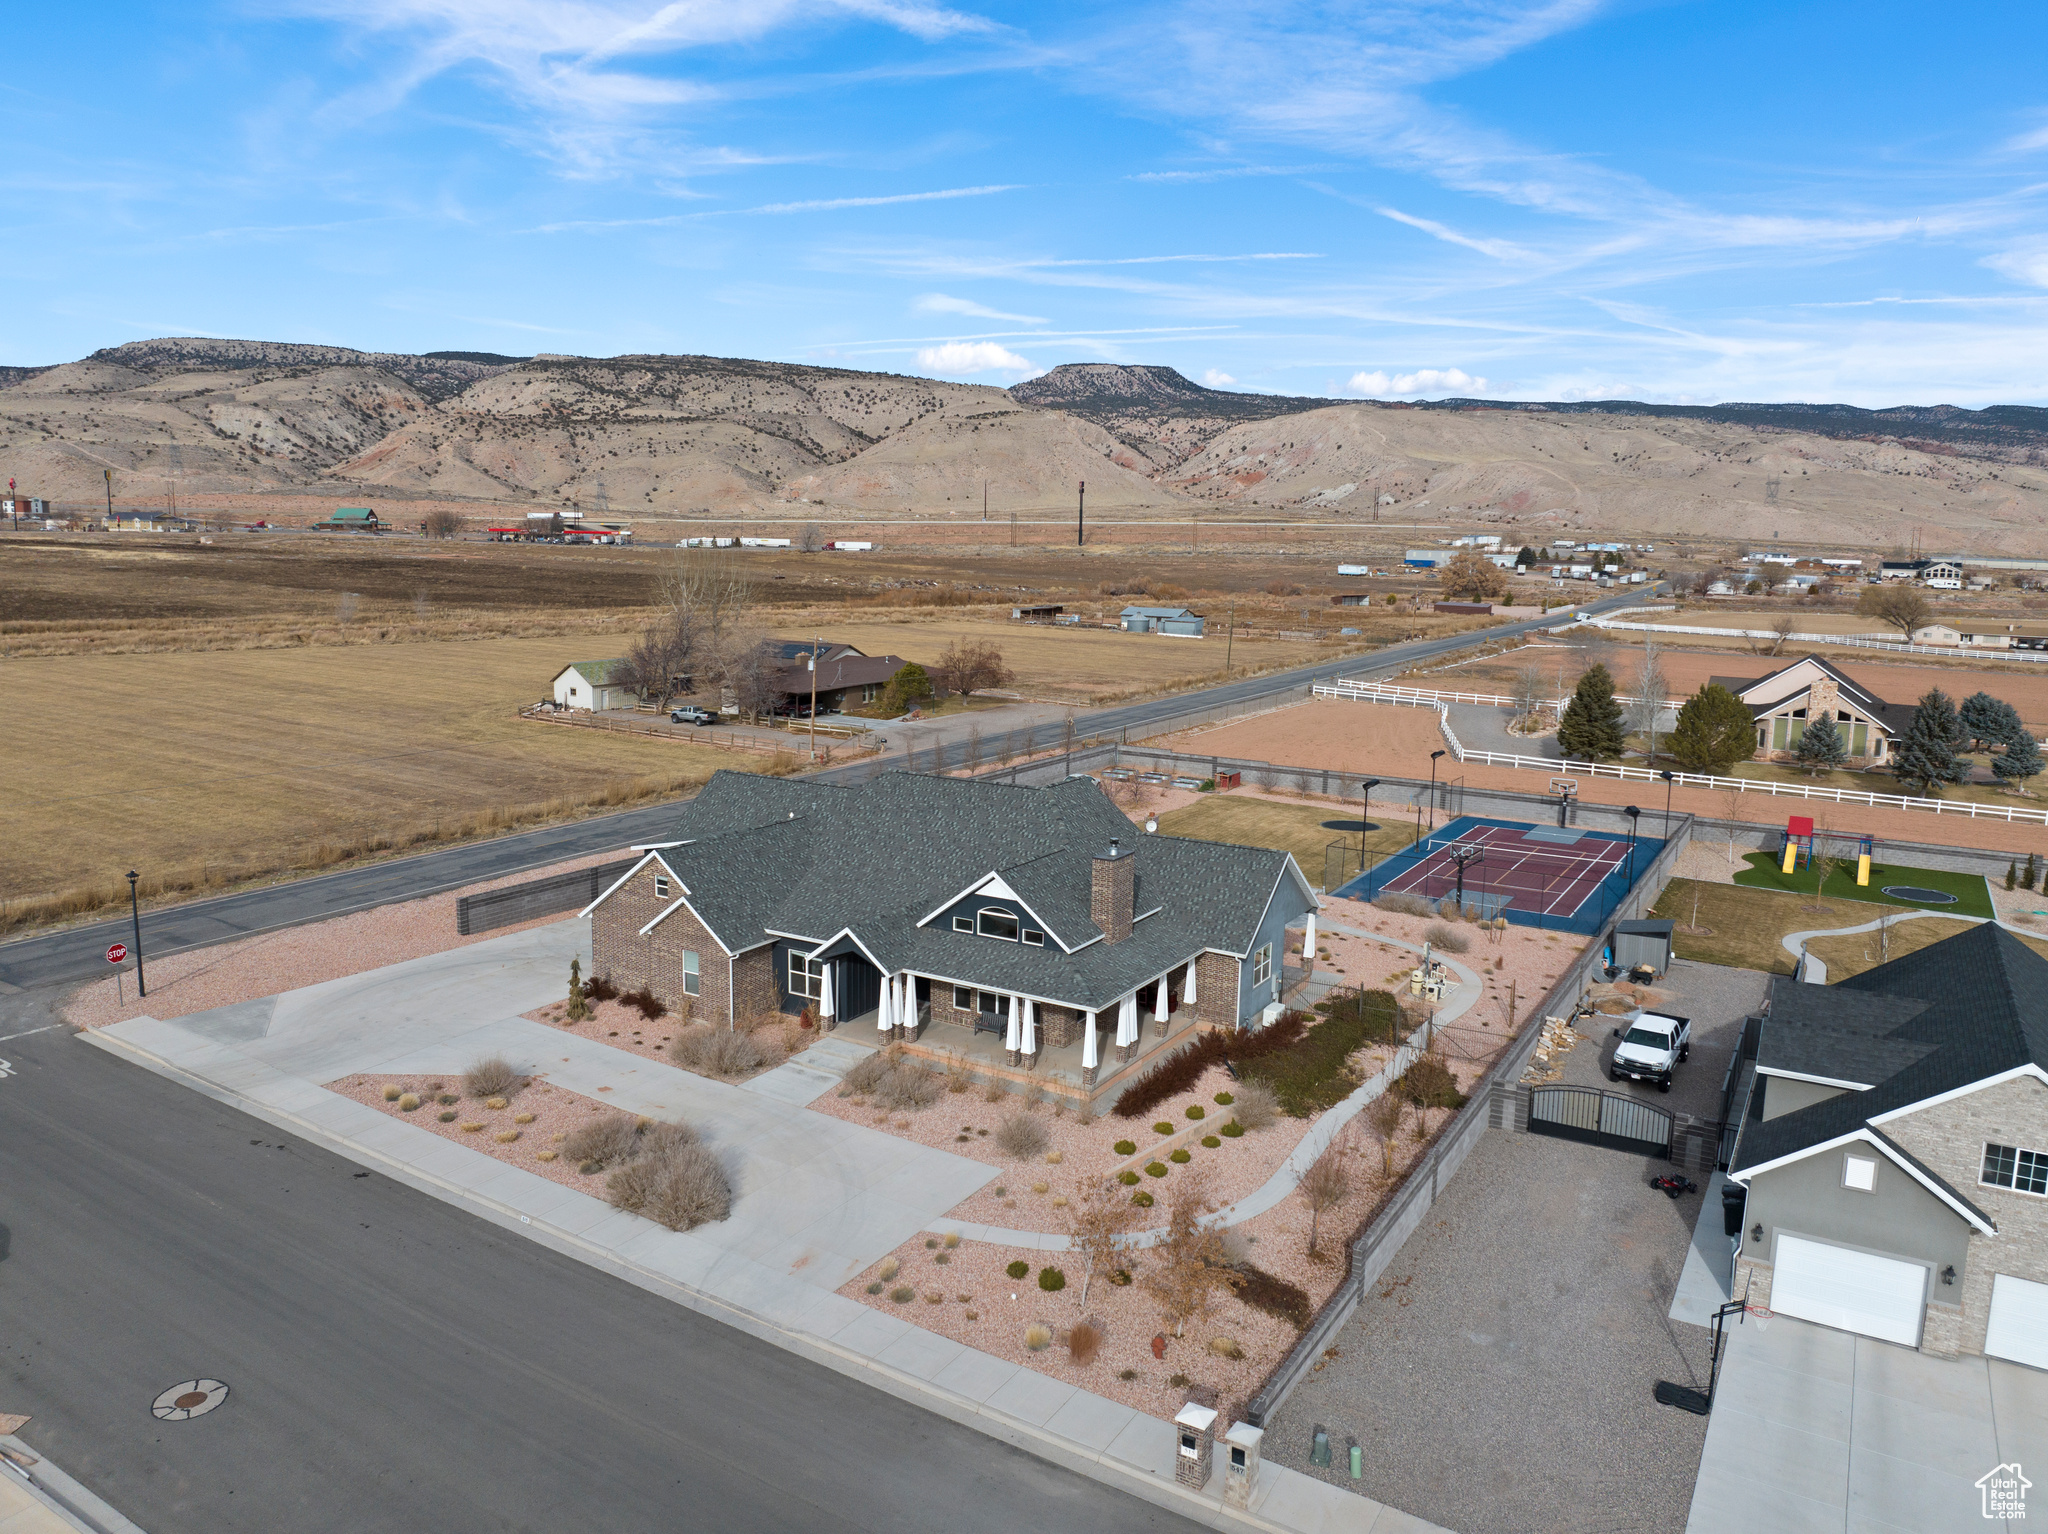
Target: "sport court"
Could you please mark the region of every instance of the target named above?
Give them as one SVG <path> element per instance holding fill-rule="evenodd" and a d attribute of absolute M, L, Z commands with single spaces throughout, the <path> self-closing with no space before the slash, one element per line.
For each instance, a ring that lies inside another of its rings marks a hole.
<path fill-rule="evenodd" d="M 1411 894 L 1434 900 L 1459 894 L 1476 915 L 1503 916 L 1517 924 L 1591 934 L 1625 895 L 1631 880 L 1661 852 L 1663 839 L 1637 836 L 1633 844 L 1627 835 L 1462 816 L 1407 850 L 1391 855 L 1346 884 L 1337 894 L 1369 900 L 1384 894 Z"/>

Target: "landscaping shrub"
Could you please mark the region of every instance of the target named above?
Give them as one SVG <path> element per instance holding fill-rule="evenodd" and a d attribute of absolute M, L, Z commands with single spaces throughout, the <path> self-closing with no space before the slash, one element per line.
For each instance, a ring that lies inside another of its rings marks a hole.
<path fill-rule="evenodd" d="M 653 1021 L 667 1015 L 668 1008 L 646 985 L 634 991 L 621 993 L 618 998 L 622 1002 L 638 1010 L 645 1020 Z"/>
<path fill-rule="evenodd" d="M 887 1073 L 873 1090 L 876 1100 L 889 1111 L 910 1111 L 924 1108 L 935 1102 L 946 1088 L 946 1083 L 939 1077 L 905 1059 Z"/>
<path fill-rule="evenodd" d="M 1212 1134 L 1203 1136 L 1200 1142 L 1205 1148 L 1215 1149 L 1220 1147 L 1221 1141 L 1217 1135 Z"/>
<path fill-rule="evenodd" d="M 459 1116 L 457 1112 L 453 1110 L 444 1110 L 437 1115 L 438 1121 L 444 1123 L 450 1123 L 455 1121 Z"/>
<path fill-rule="evenodd" d="M 1147 1164 L 1144 1169 L 1146 1174 L 1156 1179 L 1168 1175 L 1169 1167 L 1163 1163 L 1155 1161 Z"/>
<path fill-rule="evenodd" d="M 1382 894 L 1372 902 L 1375 908 L 1387 913 L 1419 916 L 1433 914 L 1431 904 L 1421 896 L 1407 894 Z"/>
<path fill-rule="evenodd" d="M 898 1259 L 892 1257 L 885 1260 L 877 1270 L 878 1277 L 885 1283 L 895 1278 L 900 1269 L 900 1263 Z"/>
<path fill-rule="evenodd" d="M 1012 1280 L 1021 1280 L 1029 1274 L 1029 1263 L 1020 1259 L 1013 1261 L 1006 1266 L 1005 1271 Z"/>
<path fill-rule="evenodd" d="M 1234 1120 L 1222 1126 L 1219 1132 L 1223 1137 L 1234 1138 L 1241 1137 L 1245 1132 L 1245 1128 Z"/>
<path fill-rule="evenodd" d="M 403 1089 L 396 1084 L 386 1084 L 382 1091 L 383 1100 L 389 1102 L 397 1102 L 401 1096 Z"/>
<path fill-rule="evenodd" d="M 520 1075 L 502 1056 L 494 1055 L 477 1059 L 464 1073 L 464 1092 L 471 1098 L 481 1099 L 508 1094 L 519 1085 Z"/>
<path fill-rule="evenodd" d="M 1425 932 L 1426 941 L 1434 948 L 1456 954 L 1463 954 L 1469 950 L 1469 938 L 1442 922 L 1433 923 Z"/>
<path fill-rule="evenodd" d="M 1118 1117 L 1136 1119 L 1170 1099 L 1191 1090 L 1206 1070 L 1227 1061 L 1239 1066 L 1286 1049 L 1301 1037 L 1306 1027 L 1306 1014 L 1290 1010 L 1269 1026 L 1258 1030 L 1214 1030 L 1202 1033 L 1161 1060 L 1121 1094 L 1113 1110 Z"/>
<path fill-rule="evenodd" d="M 1026 1329 L 1024 1341 L 1027 1349 L 1034 1352 L 1042 1351 L 1050 1345 L 1053 1339 L 1052 1331 L 1042 1323 L 1034 1323 Z"/>
<path fill-rule="evenodd" d="M 582 985 L 584 994 L 590 1002 L 600 1002 L 616 999 L 619 994 L 616 986 L 607 978 L 600 976 L 594 976 Z"/>
<path fill-rule="evenodd" d="M 1222 1106 L 1231 1106 L 1236 1100 L 1232 1093 L 1226 1091 L 1215 1094 L 1213 1101 Z"/>
<path fill-rule="evenodd" d="M 916 1295 L 915 1288 L 908 1286 L 899 1286 L 890 1292 L 890 1299 L 898 1304 L 907 1303 L 914 1299 Z"/>
<path fill-rule="evenodd" d="M 948 1065 L 945 1074 L 945 1090 L 950 1093 L 959 1094 L 967 1092 L 974 1083 L 973 1073 L 961 1062 L 956 1061 Z"/>
<path fill-rule="evenodd" d="M 668 1057 L 675 1063 L 698 1074 L 716 1077 L 735 1077 L 748 1074 L 772 1062 L 771 1050 L 751 1034 L 737 1032 L 710 1024 L 693 1024 L 678 1030 L 667 1050 Z"/>
<path fill-rule="evenodd" d="M 1175 1132 L 1176 1126 L 1168 1121 L 1155 1122 L 1152 1126 L 1156 1132 L 1162 1135 L 1170 1135 Z"/>
<path fill-rule="evenodd" d="M 1307 1293 L 1298 1286 L 1250 1264 L 1244 1264 L 1238 1269 L 1243 1278 L 1235 1292 L 1238 1299 L 1253 1308 L 1295 1327 L 1297 1331 L 1305 1330 L 1313 1320 L 1314 1308 Z"/>
<path fill-rule="evenodd" d="M 1191 1120 L 1199 1121 L 1205 1117 L 1205 1110 L 1200 1104 L 1189 1106 L 1185 1111 L 1185 1116 Z"/>
<path fill-rule="evenodd" d="M 667 1121 L 654 1123 L 642 1132 L 638 1144 L 645 1155 L 664 1156 L 679 1151 L 685 1147 L 698 1143 L 699 1137 L 694 1128 L 682 1122 Z"/>
<path fill-rule="evenodd" d="M 589 1120 L 569 1132 L 562 1145 L 563 1153 L 578 1163 L 595 1163 L 597 1169 L 625 1161 L 637 1153 L 640 1147 L 637 1120 L 632 1116 L 619 1111 Z"/>
<path fill-rule="evenodd" d="M 1191 1154 L 1185 1147 L 1176 1149 L 1169 1154 L 1169 1161 L 1184 1165 L 1191 1161 Z"/>
<path fill-rule="evenodd" d="M 415 1111 L 420 1105 L 420 1099 L 416 1094 L 406 1093 L 397 1098 L 398 1105 L 401 1110 L 407 1112 Z"/>
<path fill-rule="evenodd" d="M 1071 1361 L 1077 1365 L 1084 1366 L 1094 1361 L 1100 1350 L 1104 1334 L 1100 1325 L 1092 1319 L 1086 1319 L 1073 1326 L 1068 1335 L 1068 1348 Z"/>
<path fill-rule="evenodd" d="M 1235 1118 L 1247 1128 L 1263 1127 L 1246 1114 L 1251 1087 L 1262 1083 L 1290 1116 L 1302 1117 L 1337 1104 L 1358 1085 L 1348 1063 L 1351 1054 L 1372 1038 L 1394 1038 L 1398 1029 L 1398 1010 L 1393 995 L 1382 990 L 1349 993 L 1320 1023 L 1283 1052 L 1268 1055 L 1244 1067 Z"/>
<path fill-rule="evenodd" d="M 1436 1107 L 1454 1109 L 1462 1106 L 1467 1098 L 1459 1091 L 1454 1073 L 1441 1057 L 1433 1053 L 1425 1053 L 1412 1064 L 1395 1085 L 1395 1089 L 1403 1098 L 1421 1108 Z"/>
<path fill-rule="evenodd" d="M 643 1155 L 607 1178 L 607 1194 L 614 1206 L 639 1213 L 674 1231 L 688 1230 L 700 1224 L 724 1219 L 730 1214 L 731 1186 L 716 1156 L 692 1138 L 663 1153 Z M 658 1127 L 673 1129 L 683 1126 L 667 1125 Z"/>
<path fill-rule="evenodd" d="M 900 1055 L 900 1051 L 891 1047 L 866 1056 L 847 1071 L 842 1079 L 844 1085 L 859 1093 L 870 1092 L 892 1071 Z"/>
<path fill-rule="evenodd" d="M 1151 1208 L 1155 1203 L 1154 1197 L 1149 1191 L 1140 1190 L 1133 1195 L 1132 1202 L 1140 1208 Z"/>
<path fill-rule="evenodd" d="M 1276 1122 L 1280 1109 L 1279 1101 L 1274 1091 L 1262 1081 L 1253 1080 L 1242 1083 L 1234 1111 L 1234 1122 L 1241 1131 L 1265 1129 Z"/>
<path fill-rule="evenodd" d="M 1135 1154 L 1137 1149 L 1136 1144 L 1129 1140 L 1120 1140 L 1115 1143 L 1113 1150 L 1119 1156 L 1127 1157 Z"/>
<path fill-rule="evenodd" d="M 993 1141 L 1004 1153 L 1016 1159 L 1027 1160 L 1043 1154 L 1050 1143 L 1049 1131 L 1039 1121 L 1025 1113 L 1013 1113 L 1004 1119 L 993 1134 Z"/>
<path fill-rule="evenodd" d="M 1057 1268 L 1045 1267 L 1040 1270 L 1038 1277 L 1038 1284 L 1042 1291 L 1055 1292 L 1063 1289 L 1066 1284 L 1064 1273 Z"/>
<path fill-rule="evenodd" d="M 1139 1180 L 1139 1174 L 1133 1170 L 1127 1169 L 1118 1174 L 1117 1180 L 1125 1186 L 1135 1186 Z"/>

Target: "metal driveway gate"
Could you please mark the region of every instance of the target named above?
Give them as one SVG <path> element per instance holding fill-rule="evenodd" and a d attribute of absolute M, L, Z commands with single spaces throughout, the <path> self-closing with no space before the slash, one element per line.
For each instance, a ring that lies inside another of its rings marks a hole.
<path fill-rule="evenodd" d="M 1632 1097 L 1593 1088 L 1571 1087 L 1540 1087 L 1531 1089 L 1528 1131 L 1669 1160 L 1673 1129 L 1673 1114 Z"/>

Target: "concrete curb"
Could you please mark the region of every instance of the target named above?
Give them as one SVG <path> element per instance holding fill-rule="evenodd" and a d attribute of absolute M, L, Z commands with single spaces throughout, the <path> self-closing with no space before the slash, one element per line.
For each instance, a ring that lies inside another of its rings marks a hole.
<path fill-rule="evenodd" d="M 1260 1530 L 1268 1534 L 1302 1534 L 1301 1528 L 1223 1506 L 1221 1496 L 1192 1493 L 1165 1476 L 1073 1441 L 819 1337 L 799 1332 L 625 1259 L 490 1198 L 379 1153 L 286 1112 L 199 1077 L 135 1044 L 91 1030 L 79 1036 L 91 1045 L 447 1203 L 453 1204 L 547 1247 L 929 1411 L 1218 1530 Z M 1427 1531 L 1434 1527 L 1370 1500 L 1339 1492 L 1357 1505 L 1362 1518 L 1348 1526 L 1361 1534 Z M 1261 1501 L 1270 1500 L 1284 1478 L 1310 1479 L 1276 1464 L 1261 1468 Z M 129 1534 L 132 1525 L 108 1534 Z"/>
<path fill-rule="evenodd" d="M 145 1534 L 141 1528 L 16 1436 L 0 1436 L 0 1449 L 7 1450 L 14 1463 L 0 1471 L 0 1475 L 17 1474 L 32 1495 L 64 1524 L 85 1534 Z M 5 1525 L 10 1530 L 16 1526 L 10 1518 Z M 23 1525 L 24 1530 L 35 1527 L 32 1523 Z"/>

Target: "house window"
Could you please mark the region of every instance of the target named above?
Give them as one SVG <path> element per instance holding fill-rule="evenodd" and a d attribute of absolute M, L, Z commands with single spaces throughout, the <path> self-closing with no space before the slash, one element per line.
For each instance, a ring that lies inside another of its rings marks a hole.
<path fill-rule="evenodd" d="M 1272 947 L 1270 943 L 1258 949 L 1253 956 L 1253 983 L 1255 987 L 1262 987 L 1272 979 Z"/>
<path fill-rule="evenodd" d="M 793 951 L 789 954 L 789 992 L 792 997 L 815 999 L 820 997 L 820 987 L 825 965 L 823 960 L 813 960 Z"/>
<path fill-rule="evenodd" d="M 1019 940 L 1019 923 L 1015 914 L 996 908 L 986 908 L 980 911 L 978 918 L 978 931 L 982 935 L 1013 941 Z"/>
<path fill-rule="evenodd" d="M 1863 722 L 1856 722 L 1851 726 L 1849 755 L 1862 756 L 1867 754 L 1869 726 Z"/>
<path fill-rule="evenodd" d="M 953 928 L 954 932 L 972 934 L 974 930 L 974 921 L 972 917 L 964 915 L 956 915 L 953 919 Z"/>
<path fill-rule="evenodd" d="M 686 950 L 683 955 L 683 987 L 685 994 L 693 997 L 699 995 L 699 956 L 697 952 Z"/>
<path fill-rule="evenodd" d="M 1985 1184 L 2040 1195 L 2048 1195 L 2048 1152 L 2030 1150 L 1995 1144 L 1986 1144 L 1981 1181 Z"/>
<path fill-rule="evenodd" d="M 879 698 L 882 689 L 880 685 L 871 683 L 862 686 L 862 703 L 873 703 Z"/>
<path fill-rule="evenodd" d="M 669 895 L 669 880 L 666 876 L 656 875 L 654 882 L 654 891 L 658 899 L 667 899 Z"/>
<path fill-rule="evenodd" d="M 973 988 L 956 985 L 952 989 L 952 1004 L 956 1011 L 968 1012 L 975 1010 L 975 992 Z"/>
<path fill-rule="evenodd" d="M 1783 750 L 1787 748 L 1787 735 L 1789 720 L 1782 715 L 1773 719 L 1771 723 L 1771 750 Z"/>
<path fill-rule="evenodd" d="M 1021 937 L 1024 944 L 1035 946 L 1043 946 L 1044 940 L 1044 934 L 1038 930 L 1026 928 L 1022 932 Z"/>
<path fill-rule="evenodd" d="M 1876 1164 L 1874 1159 L 1850 1155 L 1844 1157 L 1843 1176 L 1843 1186 L 1850 1189 L 1869 1192 L 1874 1191 Z"/>

